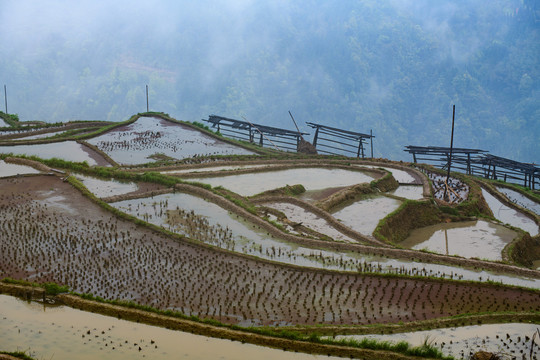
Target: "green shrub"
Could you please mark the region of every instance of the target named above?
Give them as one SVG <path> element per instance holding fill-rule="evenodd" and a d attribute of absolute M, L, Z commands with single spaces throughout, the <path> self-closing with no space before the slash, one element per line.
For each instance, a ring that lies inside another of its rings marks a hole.
<path fill-rule="evenodd" d="M 55 283 L 45 283 L 41 286 L 43 286 L 47 294 L 52 295 L 56 295 L 61 293 L 65 293 L 69 292 L 69 288 L 66 286 L 59 285 Z"/>

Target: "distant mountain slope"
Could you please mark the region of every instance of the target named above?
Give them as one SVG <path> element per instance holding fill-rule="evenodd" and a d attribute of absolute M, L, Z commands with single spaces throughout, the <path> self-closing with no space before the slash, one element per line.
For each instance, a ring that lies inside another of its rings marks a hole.
<path fill-rule="evenodd" d="M 372 130 L 375 136 L 375 155 L 398 159 L 409 159 L 402 150 L 405 145 L 449 145 L 452 103 L 457 105 L 455 146 L 481 148 L 497 155 L 527 162 L 540 162 L 540 7 L 535 0 L 455 1 L 374 1 L 284 2 L 223 2 L 210 10 L 203 4 L 168 2 L 135 5 L 122 1 L 107 5 L 84 2 L 74 5 L 59 1 L 39 5 L 29 1 L 5 2 L 0 3 L 0 22 L 4 29 L 0 34 L 0 80 L 8 86 L 9 111 L 20 115 L 22 120 L 66 121 L 72 119 L 122 120 L 134 113 L 146 110 L 145 85 L 150 85 L 150 110 L 167 112 L 179 119 L 196 120 L 215 114 L 293 129 L 287 111 L 291 109 L 303 131 L 309 131 L 304 122 L 309 121 L 361 132 Z"/>

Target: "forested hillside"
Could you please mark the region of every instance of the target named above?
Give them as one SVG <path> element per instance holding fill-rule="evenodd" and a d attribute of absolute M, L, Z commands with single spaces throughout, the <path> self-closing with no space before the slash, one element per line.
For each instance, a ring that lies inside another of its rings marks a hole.
<path fill-rule="evenodd" d="M 528 162 L 540 163 L 540 1 L 522 0 L 467 1 L 463 0 L 417 1 L 285 1 L 155 2 L 119 1 L 114 3 L 57 1 L 38 2 L 9 0 L 0 2 L 0 84 L 7 84 L 9 112 L 19 114 L 21 120 L 65 121 L 74 119 L 123 120 L 135 113 L 146 110 L 145 84 L 150 88 L 150 110 L 166 112 L 177 118 L 192 121 L 214 114 L 294 129 L 287 112 L 291 110 L 303 131 L 310 131 L 304 121 L 320 123 L 375 135 L 375 155 L 396 159 L 410 159 L 402 150 L 406 144 L 449 146 L 452 104 L 457 104 L 455 146 L 481 148 L 497 155 Z"/>

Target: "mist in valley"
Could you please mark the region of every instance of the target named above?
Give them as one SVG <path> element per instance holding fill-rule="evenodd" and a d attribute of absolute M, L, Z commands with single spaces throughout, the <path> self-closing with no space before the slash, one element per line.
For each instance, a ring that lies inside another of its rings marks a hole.
<path fill-rule="evenodd" d="M 449 146 L 452 106 L 456 105 L 456 125 L 455 146 L 484 149 L 493 154 L 525 162 L 540 162 L 540 2 L 531 0 L 491 1 L 310 1 L 114 1 L 55 1 L 3 0 L 0 5 L 0 84 L 7 84 L 9 112 L 18 114 L 22 120 L 41 120 L 49 122 L 76 120 L 98 120 L 121 121 L 136 113 L 146 111 L 145 85 L 149 86 L 150 110 L 165 112 L 180 120 L 199 121 L 213 114 L 294 130 L 288 111 L 293 113 L 302 131 L 309 132 L 307 121 L 375 135 L 374 156 L 401 160 L 412 160 L 403 150 L 404 145 Z"/>

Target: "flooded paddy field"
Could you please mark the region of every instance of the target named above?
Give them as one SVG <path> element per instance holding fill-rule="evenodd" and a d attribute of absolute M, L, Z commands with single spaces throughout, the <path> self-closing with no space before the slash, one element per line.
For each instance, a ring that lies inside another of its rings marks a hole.
<path fill-rule="evenodd" d="M 319 272 L 311 269 L 295 268 L 236 255 L 170 237 L 113 216 L 85 198 L 68 184 L 51 176 L 0 180 L 2 192 L 0 199 L 4 220 L 0 226 L 1 276 L 40 282 L 52 281 L 66 285 L 78 292 L 86 292 L 108 299 L 123 299 L 163 309 L 175 309 L 189 315 L 193 314 L 226 322 L 247 325 L 324 324 L 353 324 L 392 323 L 449 316 L 465 312 L 524 311 L 540 309 L 535 292 L 517 288 L 503 288 L 488 284 L 471 285 L 464 283 L 347 273 Z"/>
<path fill-rule="evenodd" d="M 158 118 L 150 117 L 141 117 L 133 123 L 110 131 L 87 141 L 94 145 L 118 163 L 125 165 L 142 164 L 158 160 L 152 156 L 161 155 L 175 159 L 180 159 L 213 155 L 253 155 L 253 152 L 240 147 L 216 139 L 189 127 Z"/>
<path fill-rule="evenodd" d="M 318 248 L 299 245 L 273 236 L 258 226 L 251 224 L 241 217 L 224 209 L 217 205 L 199 197 L 183 193 L 157 195 L 151 198 L 143 198 L 116 202 L 111 205 L 126 213 L 173 232 L 190 237 L 199 241 L 232 251 L 282 263 L 315 268 L 335 270 L 357 271 L 359 267 L 366 266 L 366 261 L 363 255 L 345 254 L 339 251 L 323 250 Z"/>
<path fill-rule="evenodd" d="M 423 198 L 423 187 L 419 185 L 400 185 L 396 190 L 390 191 L 387 193 L 389 194 L 407 199 L 415 200 L 419 200 Z"/>
<path fill-rule="evenodd" d="M 285 214 L 288 219 L 293 222 L 299 223 L 311 229 L 328 236 L 333 239 L 346 242 L 357 243 L 358 241 L 344 234 L 336 229 L 325 220 L 297 205 L 289 203 L 281 203 L 276 202 L 272 203 L 266 203 L 265 206 L 275 209 Z"/>
<path fill-rule="evenodd" d="M 516 210 L 505 205 L 495 197 L 488 192 L 482 188 L 482 194 L 488 205 L 497 219 L 503 223 L 519 228 L 527 232 L 532 236 L 539 234 L 539 228 L 535 221 L 523 214 Z"/>
<path fill-rule="evenodd" d="M 88 147 L 73 141 L 63 141 L 54 143 L 27 145 L 0 146 L 0 153 L 12 153 L 16 155 L 20 155 L 37 156 L 44 159 L 58 158 L 69 161 L 76 162 L 82 162 L 86 161 L 90 166 L 100 165 L 98 166 L 109 166 L 108 162 L 99 154 Z"/>
<path fill-rule="evenodd" d="M 37 174 L 41 172 L 29 166 L 16 164 L 7 163 L 0 159 L 0 177 L 8 177 L 17 175 L 30 174 Z"/>
<path fill-rule="evenodd" d="M 381 166 L 363 165 L 357 165 L 363 167 L 370 168 L 383 169 L 391 173 L 396 180 L 397 181 L 401 184 L 413 184 L 418 183 L 418 182 L 417 178 L 407 171 L 399 169 L 388 167 Z"/>
<path fill-rule="evenodd" d="M 136 183 L 132 182 L 119 181 L 114 179 L 106 180 L 90 176 L 74 173 L 76 174 L 71 174 L 83 183 L 86 188 L 92 193 L 98 197 L 102 198 L 120 195 L 137 191 L 139 187 Z"/>
<path fill-rule="evenodd" d="M 448 184 L 451 190 L 447 191 L 447 195 L 449 198 L 449 202 L 453 204 L 458 204 L 462 202 L 467 199 L 470 189 L 468 185 L 462 181 L 456 178 L 450 177 L 448 181 Z M 432 181 L 433 195 L 436 199 L 445 200 L 444 198 L 446 177 L 435 173 L 428 172 L 427 174 L 428 178 Z"/>
<path fill-rule="evenodd" d="M 534 201 L 528 198 L 517 191 L 510 189 L 506 187 L 502 187 L 498 186 L 497 190 L 507 196 L 509 200 L 518 205 L 533 212 L 538 215 L 540 215 L 540 203 Z"/>
<path fill-rule="evenodd" d="M 117 299 L 244 326 L 341 325 L 397 324 L 463 314 L 540 311 L 538 298 L 539 276 L 498 264 L 482 265 L 479 261 L 464 259 L 436 260 L 435 255 L 417 251 L 397 250 L 379 252 L 380 248 L 353 244 L 358 241 L 338 231 L 351 229 L 370 237 L 378 223 L 407 199 L 422 200 L 422 176 L 405 168 L 395 169 L 382 163 L 345 170 L 345 162 L 334 160 L 330 169 L 324 160 L 299 160 L 294 169 L 265 171 L 273 167 L 295 167 L 294 160 L 263 160 L 258 164 L 251 157 L 247 165 L 238 159 L 217 167 L 202 159 L 173 171 L 175 164 L 138 170 L 142 172 L 161 172 L 156 183 L 122 182 L 73 173 L 92 193 L 114 208 L 100 207 L 59 177 L 36 175 L 30 176 L 3 178 L 26 168 L 0 162 L 0 277 L 64 284 L 79 293 L 88 293 L 108 299 Z M 0 295 L 0 349 L 11 350 L 8 346 L 32 343 L 43 347 L 45 357 L 50 357 L 50 349 L 88 354 L 88 358 L 104 357 L 125 358 L 170 358 L 179 342 L 186 358 L 213 358 L 212 348 L 226 349 L 225 345 L 203 337 L 202 342 L 161 328 L 99 323 L 95 314 L 72 314 L 73 308 L 47 307 L 33 303 L 7 304 Z M 171 158 L 198 157 L 222 151 L 218 142 L 193 129 L 161 119 L 143 117 L 134 123 L 102 135 L 89 141 L 121 164 L 130 165 Z M 500 260 L 502 248 L 517 236 L 510 229 L 485 220 L 468 223 L 448 223 L 448 253 L 464 256 Z M 333 217 L 314 208 L 320 200 L 348 186 L 368 183 L 381 176 L 372 169 L 381 168 L 391 172 L 400 185 L 396 190 L 346 202 L 333 211 Z M 240 195 L 250 196 L 287 185 L 302 184 L 308 190 L 297 198 L 312 202 L 304 208 L 290 198 L 244 199 L 219 189 L 189 192 L 188 185 L 170 187 L 185 173 L 184 179 L 224 187 Z M 483 194 L 498 220 L 537 234 L 539 226 L 533 226 L 518 213 Z M 73 142 L 61 142 L 59 147 L 35 154 L 41 157 L 73 156 L 74 161 L 87 161 L 92 167 L 100 162 L 86 159 L 93 150 Z M 447 227 L 446 223 L 413 247 L 446 254 L 446 236 L 441 249 L 440 231 Z M 237 359 L 239 354 L 264 359 L 264 354 L 252 353 L 239 343 L 224 342 L 241 346 L 221 355 Z M 466 344 L 477 344 L 473 330 L 458 327 L 453 333 L 462 335 Z M 460 343 L 452 334 L 435 334 L 437 345 L 449 349 L 447 338 Z M 270 209 L 266 215 L 256 205 L 268 206 L 282 213 L 279 218 Z M 234 207 L 230 199 L 241 199 L 244 215 Z M 88 154 L 82 159 L 70 148 L 74 144 Z M 464 183 L 458 197 L 469 197 L 469 187 Z M 149 196 L 152 191 L 171 188 L 171 193 Z M 112 343 L 131 344 L 120 351 L 120 345 L 111 352 Z M 478 337 L 486 345 L 496 334 Z M 519 341 L 511 330 L 506 330 L 515 344 Z M 451 353 L 461 357 L 462 349 L 456 347 Z M 490 282 L 522 286 L 511 288 Z M 270 349 L 269 359 L 279 356 Z M 505 272 L 486 271 L 487 267 Z M 400 340 L 396 333 L 389 339 Z M 37 316 L 32 307 L 41 309 Z M 189 353 L 190 344 L 197 349 Z"/>
<path fill-rule="evenodd" d="M 335 337 L 339 339 L 357 339 L 368 338 L 394 342 L 405 341 L 412 345 L 417 346 L 423 344 L 426 339 L 443 352 L 443 354 L 461 359 L 468 359 L 478 351 L 484 351 L 502 355 L 506 358 L 523 359 L 528 359 L 532 349 L 533 359 L 540 359 L 540 342 L 537 338 L 533 343 L 532 338 L 537 329 L 540 329 L 540 324 L 528 323 L 506 323 L 502 324 L 489 324 L 468 326 L 401 333 L 389 335 L 345 335 Z"/>
<path fill-rule="evenodd" d="M 233 175 L 221 177 L 203 178 L 190 178 L 189 181 L 199 182 L 209 184 L 214 187 L 221 186 L 243 196 L 251 196 L 269 190 L 290 185 L 302 184 L 308 190 L 315 190 L 333 187 L 340 187 L 371 182 L 375 178 L 363 172 L 339 169 L 313 168 L 299 168 L 293 169 L 255 173 L 251 174 Z"/>
<path fill-rule="evenodd" d="M 356 231 L 366 235 L 371 235 L 377 226 L 380 220 L 398 208 L 402 203 L 398 200 L 383 196 L 369 196 L 353 203 L 334 210 L 332 214 L 335 218 L 342 222 L 349 227 Z"/>
<path fill-rule="evenodd" d="M 486 280 L 533 288 L 540 288 L 540 280 L 509 276 L 492 272 L 478 271 L 442 265 L 388 258 L 349 251 L 345 252 L 331 249 L 323 249 L 301 245 L 272 236 L 258 226 L 251 224 L 241 217 L 199 197 L 183 193 L 169 193 L 146 198 L 141 198 L 116 202 L 111 205 L 126 213 L 175 233 L 187 236 L 202 242 L 235 252 L 285 264 L 331 270 L 371 272 L 415 275 L 439 278 L 481 281 Z"/>
<path fill-rule="evenodd" d="M 228 171 L 254 168 L 267 167 L 269 164 L 250 164 L 248 165 L 233 165 L 219 166 L 203 167 L 184 169 L 172 170 L 168 170 L 162 171 L 159 173 L 171 175 L 179 174 L 192 173 L 203 172 L 224 171 Z"/>
<path fill-rule="evenodd" d="M 23 137 L 19 137 L 15 140 L 28 140 L 43 139 L 55 136 L 66 133 L 66 130 L 62 130 L 58 131 L 54 131 L 38 134 L 25 136 Z"/>
<path fill-rule="evenodd" d="M 25 351 L 36 359 L 73 359 L 77 360 L 94 359 L 185 359 L 231 359 L 299 359 L 337 359 L 332 357 L 291 352 L 222 339 L 219 339 L 137 323 L 83 311 L 64 306 L 45 306 L 41 303 L 24 301 L 11 296 L 0 295 L 0 349 L 7 351 Z"/>
<path fill-rule="evenodd" d="M 444 223 L 413 230 L 410 236 L 400 244 L 405 247 L 419 250 L 424 249 L 442 254 L 453 255 L 458 255 L 469 258 L 477 258 L 493 260 L 502 260 L 502 249 L 519 235 L 516 232 L 498 224 L 482 220 L 472 221 L 454 223 Z"/>

